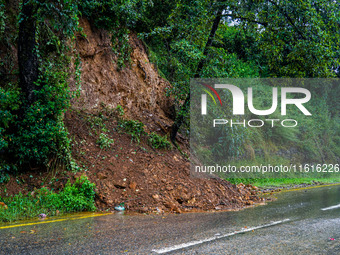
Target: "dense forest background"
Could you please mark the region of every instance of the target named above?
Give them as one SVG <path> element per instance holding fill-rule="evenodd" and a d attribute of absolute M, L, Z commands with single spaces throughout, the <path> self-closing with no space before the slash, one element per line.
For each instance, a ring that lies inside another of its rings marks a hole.
<path fill-rule="evenodd" d="M 131 64 L 130 55 L 129 35 L 135 32 L 147 47 L 150 61 L 156 65 L 161 75 L 173 85 L 167 92 L 175 101 L 176 113 L 170 135 L 171 140 L 175 143 L 178 130 L 188 129 L 189 95 L 189 78 L 255 78 L 280 77 L 303 78 L 340 78 L 340 5 L 338 1 L 307 0 L 303 1 L 260 0 L 222 1 L 199 0 L 195 1 L 177 0 L 121 0 L 83 1 L 67 0 L 51 1 L 28 0 L 16 1 L 0 0 L 0 153 L 0 173 L 14 172 L 28 166 L 49 165 L 52 158 L 58 158 L 71 168 L 75 165 L 70 152 L 70 139 L 63 121 L 63 115 L 70 105 L 70 99 L 77 96 L 77 91 L 71 92 L 69 86 L 70 79 L 80 85 L 80 60 L 74 49 L 75 33 L 83 33 L 78 25 L 80 17 L 86 17 L 94 26 L 112 32 L 112 50 L 118 57 L 118 69 L 128 68 Z M 238 137 L 228 136 L 223 147 L 230 149 L 231 158 L 235 153 L 246 151 L 252 143 L 263 144 L 263 148 L 274 149 L 284 136 L 289 141 L 282 146 L 289 146 L 289 142 L 302 141 L 303 149 L 321 160 L 330 159 L 339 160 L 339 86 L 317 88 L 322 99 L 313 105 L 323 110 L 318 127 L 313 123 L 299 136 L 281 130 L 269 137 L 264 134 L 251 134 L 261 140 L 244 139 L 240 144 L 233 141 Z M 277 144 L 268 147 L 269 140 Z M 263 97 L 269 97 L 263 90 Z"/>

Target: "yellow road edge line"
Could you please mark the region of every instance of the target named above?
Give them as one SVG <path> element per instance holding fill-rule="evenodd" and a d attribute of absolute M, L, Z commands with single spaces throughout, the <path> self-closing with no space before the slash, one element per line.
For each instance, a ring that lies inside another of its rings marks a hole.
<path fill-rule="evenodd" d="M 0 227 L 0 229 L 14 228 L 17 227 L 28 226 L 41 224 L 45 224 L 49 223 L 65 221 L 70 220 L 74 220 L 87 218 L 91 218 L 96 217 L 108 215 L 113 213 L 104 213 L 106 214 L 101 214 L 89 215 L 77 217 L 69 218 L 59 219 L 47 221 L 35 222 L 30 223 L 20 224 L 5 226 Z"/>
<path fill-rule="evenodd" d="M 336 186 L 340 185 L 340 183 L 335 183 L 335 184 L 319 185 L 315 186 L 305 187 L 293 189 L 281 189 L 281 191 L 277 191 L 262 193 L 264 194 L 275 193 L 279 193 L 295 191 L 310 189 L 319 188 L 325 187 Z"/>

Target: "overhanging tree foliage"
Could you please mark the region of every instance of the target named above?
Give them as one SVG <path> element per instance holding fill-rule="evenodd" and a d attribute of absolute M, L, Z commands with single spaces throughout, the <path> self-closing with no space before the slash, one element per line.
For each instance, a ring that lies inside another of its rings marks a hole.
<path fill-rule="evenodd" d="M 178 1 L 164 26 L 155 28 L 152 32 L 148 33 L 146 39 L 150 46 L 158 55 L 158 65 L 161 70 L 174 86 L 173 91 L 179 103 L 177 116 L 171 132 L 171 137 L 173 141 L 188 112 L 189 97 L 188 84 L 190 78 L 207 77 L 249 77 L 256 76 L 260 73 L 262 77 L 332 77 L 339 76 L 339 47 L 340 43 L 339 22 L 339 4 L 335 1 L 280 1 L 276 0 L 236 1 Z M 210 41 L 205 37 L 199 36 L 203 30 L 206 37 L 216 24 L 212 25 L 214 15 L 219 6 L 223 6 L 221 22 L 215 40 Z M 176 19 L 176 27 L 172 21 Z M 203 6 L 204 12 L 199 8 Z M 237 44 L 231 40 L 237 40 Z"/>
<path fill-rule="evenodd" d="M 69 155 L 69 140 L 62 119 L 62 113 L 68 108 L 70 95 L 68 80 L 71 74 L 68 67 L 70 63 L 69 55 L 73 45 L 65 44 L 74 34 L 78 27 L 77 6 L 74 1 L 49 1 L 25 0 L 19 5 L 7 5 L 6 14 L 5 28 L 17 25 L 9 23 L 14 20 L 18 20 L 18 41 L 9 50 L 14 46 L 18 47 L 19 82 L 9 82 L 1 88 L 1 99 L 0 112 L 2 116 L 0 123 L 0 132 L 2 136 L 0 144 L 0 151 L 5 151 L 5 156 L 0 163 L 2 170 L 11 168 L 8 163 L 12 163 L 12 169 L 21 168 L 29 166 L 42 165 L 49 166 L 52 160 L 67 163 Z M 5 34 L 1 36 L 2 41 L 10 41 L 8 37 L 14 34 Z M 15 73 L 7 73 L 4 75 L 15 75 Z M 75 66 L 79 65 L 75 60 Z"/>
<path fill-rule="evenodd" d="M 34 101 L 34 91 L 38 89 L 35 83 L 38 78 L 38 59 L 36 46 L 37 14 L 37 6 L 32 1 L 28 0 L 24 0 L 22 5 L 21 16 L 22 19 L 19 26 L 18 49 L 19 76 L 19 86 L 24 93 L 28 105 L 31 105 Z"/>
<path fill-rule="evenodd" d="M 175 98 L 177 110 L 176 119 L 171 131 L 171 140 L 175 141 L 177 133 L 188 118 L 190 93 L 189 92 L 189 78 L 212 77 L 340 77 L 339 66 L 340 24 L 339 20 L 340 4 L 336 1 L 309 0 L 305 1 L 259 0 L 224 1 L 212 0 L 185 0 L 165 1 L 161 0 L 103 1 L 32 0 L 10 1 L 0 0 L 0 46 L 0 50 L 10 51 L 13 45 L 18 47 L 19 71 L 19 79 L 2 79 L 0 103 L 0 152 L 10 154 L 16 165 L 39 164 L 48 164 L 51 158 L 60 157 L 65 158 L 70 144 L 62 120 L 63 112 L 67 109 L 71 95 L 69 91 L 68 80 L 71 74 L 68 69 L 75 32 L 78 28 L 78 16 L 86 16 L 95 26 L 109 30 L 113 35 L 113 50 L 118 57 L 118 68 L 128 68 L 131 50 L 128 43 L 130 31 L 137 31 L 148 47 L 150 61 L 156 64 L 162 75 L 172 83 L 172 88 L 167 92 Z M 0 64 L 0 72 L 2 76 L 8 75 L 17 76 L 9 57 L 1 52 L 4 60 Z M 19 31 L 10 38 L 9 31 Z M 329 102 L 337 101 L 332 97 Z"/>
<path fill-rule="evenodd" d="M 212 45 L 217 30 L 222 18 L 222 13 L 224 9 L 225 8 L 223 4 L 219 6 L 218 7 L 212 25 L 206 44 L 203 51 L 203 55 L 201 59 L 199 61 L 193 78 L 197 78 L 201 77 L 201 72 L 204 66 L 205 60 L 209 51 L 209 49 Z M 190 95 L 190 93 L 188 93 L 180 110 L 176 117 L 176 118 L 171 128 L 170 138 L 173 143 L 176 144 L 175 140 L 178 132 L 184 120 L 189 109 Z"/>

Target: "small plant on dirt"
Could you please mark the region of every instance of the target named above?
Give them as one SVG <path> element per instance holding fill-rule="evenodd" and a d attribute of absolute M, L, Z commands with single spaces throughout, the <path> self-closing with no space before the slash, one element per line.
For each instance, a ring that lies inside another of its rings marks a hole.
<path fill-rule="evenodd" d="M 115 108 L 110 106 L 111 105 L 107 105 L 103 102 L 101 102 L 102 111 L 101 115 L 105 114 L 108 117 L 114 117 L 118 119 L 122 117 L 124 114 L 124 110 L 122 106 L 118 104 Z"/>
<path fill-rule="evenodd" d="M 76 173 L 82 170 L 82 169 L 73 158 L 71 158 L 70 163 L 70 168 L 73 173 Z"/>
<path fill-rule="evenodd" d="M 135 120 L 127 120 L 121 119 L 118 123 L 118 127 L 124 130 L 127 134 L 131 135 L 132 139 L 132 141 L 134 140 L 138 142 L 139 144 L 141 136 L 146 133 L 144 130 L 144 124 L 139 121 Z"/>
<path fill-rule="evenodd" d="M 100 147 L 102 149 L 107 149 L 111 148 L 111 145 L 114 144 L 114 140 L 109 138 L 107 134 L 103 133 L 102 132 L 99 136 L 99 137 L 96 142 Z"/>
<path fill-rule="evenodd" d="M 148 141 L 150 145 L 151 146 L 156 149 L 165 149 L 165 148 L 169 149 L 171 148 L 171 144 L 168 140 L 166 136 L 161 136 L 153 132 L 149 135 Z"/>
<path fill-rule="evenodd" d="M 105 129 L 106 127 L 106 126 L 103 121 L 103 118 L 99 116 L 96 116 L 90 115 L 88 116 L 87 117 L 87 121 L 90 125 L 92 130 L 93 129 Z"/>
<path fill-rule="evenodd" d="M 116 109 L 115 110 L 118 116 L 122 117 L 124 114 L 124 110 L 122 106 L 121 105 L 117 105 Z"/>

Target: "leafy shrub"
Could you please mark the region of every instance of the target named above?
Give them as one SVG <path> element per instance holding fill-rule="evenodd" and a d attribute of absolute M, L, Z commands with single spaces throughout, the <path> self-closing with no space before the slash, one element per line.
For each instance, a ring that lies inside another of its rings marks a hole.
<path fill-rule="evenodd" d="M 122 106 L 121 105 L 117 105 L 116 109 L 115 110 L 118 116 L 123 116 L 124 114 L 124 110 Z"/>
<path fill-rule="evenodd" d="M 77 6 L 73 0 L 61 5 L 52 3 L 47 4 L 40 1 L 29 1 L 35 10 L 36 26 L 31 28 L 37 30 L 35 41 L 36 56 L 38 64 L 38 79 L 34 82 L 35 89 L 33 95 L 34 100 L 28 101 L 24 93 L 18 89 L 18 84 L 11 84 L 4 79 L 0 91 L 0 151 L 5 151 L 5 156 L 0 165 L 6 165 L 14 162 L 13 167 L 24 168 L 28 165 L 43 165 L 48 166 L 49 159 L 54 158 L 61 159 L 68 167 L 70 158 L 70 141 L 67 137 L 68 133 L 63 123 L 63 114 L 69 106 L 69 102 L 73 93 L 70 92 L 68 82 L 71 77 L 79 84 L 79 58 L 75 58 L 73 62 L 76 70 L 69 70 L 71 59 L 68 54 L 72 52 L 72 45 L 68 43 L 78 28 Z M 4 20 L 6 28 L 17 26 L 24 21 L 23 14 L 14 10 L 7 12 L 7 19 L 0 18 L 0 28 Z M 11 42 L 9 37 L 18 38 L 17 30 L 9 30 L 10 33 L 4 33 L 4 38 L 0 37 L 0 44 Z M 1 1 L 0 6 L 10 7 L 9 1 Z M 4 53 L 10 54 L 13 50 L 13 46 L 6 48 Z M 13 58 L 4 59 L 4 66 L 9 65 Z M 17 74 L 12 70 L 6 70 L 9 75 Z M 6 10 L 10 8 L 0 8 Z"/>
<path fill-rule="evenodd" d="M 106 127 L 106 126 L 103 121 L 103 118 L 102 118 L 98 116 L 88 115 L 86 120 L 90 125 L 92 130 L 93 129 L 97 128 L 101 129 L 105 129 Z"/>
<path fill-rule="evenodd" d="M 94 204 L 95 188 L 95 184 L 90 182 L 85 176 L 78 178 L 72 186 L 69 181 L 64 189 L 59 195 L 59 199 L 60 203 L 59 208 L 66 212 L 79 211 L 93 211 L 96 209 Z"/>
<path fill-rule="evenodd" d="M 0 87 L 0 151 L 3 151 L 8 149 L 8 145 L 11 141 L 11 137 L 9 137 L 8 131 L 9 127 L 13 125 L 15 121 L 17 116 L 13 113 L 18 110 L 20 105 L 18 102 L 20 102 L 19 97 L 19 90 L 17 89 L 12 88 L 11 84 L 9 84 L 9 89 L 5 89 Z"/>
<path fill-rule="evenodd" d="M 107 134 L 101 133 L 99 136 L 98 140 L 96 142 L 100 147 L 102 149 L 109 149 L 114 142 L 114 140 L 109 138 Z"/>
<path fill-rule="evenodd" d="M 3 183 L 7 183 L 10 179 L 10 178 L 9 174 L 3 171 L 0 171 L 0 184 Z"/>
<path fill-rule="evenodd" d="M 46 215 L 51 216 L 61 213 L 71 212 L 90 211 L 97 210 L 94 204 L 95 188 L 95 184 L 91 183 L 85 176 L 78 178 L 73 185 L 69 181 L 63 190 L 58 194 L 44 187 L 36 191 L 32 194 L 24 195 L 20 193 L 12 197 L 6 197 L 0 198 L 0 201 L 5 203 L 7 205 L 7 209 L 0 207 L 0 220 L 5 222 L 35 217 L 41 213 L 45 213 Z"/>
<path fill-rule="evenodd" d="M 139 121 L 133 120 L 127 120 L 121 119 L 120 121 L 119 119 L 118 127 L 124 130 L 127 134 L 131 135 L 132 139 L 133 140 L 137 141 L 139 143 L 142 135 L 145 134 L 144 128 L 144 124 Z"/>
<path fill-rule="evenodd" d="M 9 150 L 14 153 L 18 160 L 19 166 L 28 162 L 33 162 L 39 164 L 47 164 L 49 158 L 56 155 L 64 159 L 68 153 L 70 140 L 67 138 L 68 133 L 63 122 L 62 115 L 69 104 L 70 95 L 67 82 L 67 73 L 57 72 L 51 66 L 51 69 L 46 70 L 44 74 L 40 76 L 37 82 L 42 89 L 34 93 L 37 99 L 35 103 L 26 107 L 24 117 L 19 119 L 16 125 L 18 128 L 16 133 L 11 135 L 11 140 L 13 141 L 10 145 Z"/>
<path fill-rule="evenodd" d="M 168 140 L 166 136 L 161 136 L 153 132 L 154 133 L 149 134 L 149 136 L 148 141 L 151 146 L 156 149 L 161 149 L 166 148 L 170 149 L 171 148 L 171 144 Z"/>
<path fill-rule="evenodd" d="M 5 4 L 4 0 L 1 0 L 0 3 L 0 37 L 1 39 L 3 32 L 4 34 L 6 24 L 5 23 L 6 18 L 5 9 Z"/>

